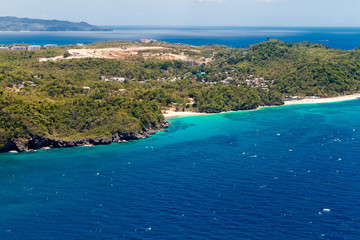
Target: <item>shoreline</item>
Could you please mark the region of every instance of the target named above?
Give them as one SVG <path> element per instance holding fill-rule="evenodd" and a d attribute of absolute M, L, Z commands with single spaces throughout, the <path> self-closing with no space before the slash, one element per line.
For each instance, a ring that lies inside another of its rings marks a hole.
<path fill-rule="evenodd" d="M 167 111 L 163 111 L 163 114 L 165 118 L 166 119 L 180 117 L 190 116 L 194 116 L 207 115 L 212 113 L 206 113 L 194 112 L 186 111 L 182 112 L 178 112 L 171 110 L 165 110 Z"/>
<path fill-rule="evenodd" d="M 358 94 L 346 95 L 341 96 L 326 98 L 317 98 L 311 99 L 313 98 L 308 98 L 296 100 L 285 101 L 285 104 L 283 105 L 291 105 L 306 104 L 310 104 L 329 103 L 345 101 L 360 99 L 360 93 L 356 93 Z"/>
<path fill-rule="evenodd" d="M 46 149 L 70 147 L 82 146 L 103 145 L 109 144 L 115 142 L 123 142 L 129 140 L 135 140 L 145 138 L 159 131 L 167 131 L 165 129 L 169 126 L 169 122 L 162 122 L 157 127 L 148 129 L 145 131 L 124 133 L 120 133 L 108 138 L 106 137 L 90 138 L 78 140 L 65 141 L 46 138 L 34 135 L 32 139 L 26 139 L 25 141 L 18 139 L 14 139 L 5 146 L 0 149 L 0 153 L 5 152 L 22 152 L 26 151 L 31 152 L 41 149 L 47 150 Z M 254 111 L 271 107 L 277 107 L 293 105 L 308 104 L 330 103 L 346 101 L 360 99 L 360 93 L 357 94 L 340 96 L 329 98 L 309 98 L 296 100 L 286 101 L 284 105 L 264 106 L 260 106 L 256 109 L 232 111 L 227 111 L 216 113 L 203 113 L 186 111 L 188 112 L 178 112 L 171 110 L 162 111 L 165 119 L 165 120 L 173 118 L 191 116 L 197 116 L 215 114 L 220 114 L 237 112 L 248 111 Z"/>
<path fill-rule="evenodd" d="M 163 112 L 165 119 L 168 119 L 180 117 L 194 116 L 207 115 L 214 114 L 229 113 L 233 112 L 252 111 L 258 110 L 270 107 L 277 107 L 294 105 L 309 104 L 313 104 L 330 103 L 346 101 L 360 99 L 360 93 L 356 94 L 348 95 L 326 98 L 307 98 L 296 100 L 285 101 L 284 105 L 268 106 L 259 106 L 258 108 L 249 110 L 227 111 L 216 113 L 212 113 L 190 112 L 191 111 L 183 112 L 178 112 L 171 110 L 167 110 Z"/>

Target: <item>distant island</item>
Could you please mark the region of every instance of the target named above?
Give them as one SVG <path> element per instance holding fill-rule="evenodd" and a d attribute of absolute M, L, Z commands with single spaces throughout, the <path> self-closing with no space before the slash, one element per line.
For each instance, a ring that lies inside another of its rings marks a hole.
<path fill-rule="evenodd" d="M 6 17 L 0 17 L 0 31 L 110 31 L 114 30 L 110 28 L 99 27 L 89 24 L 85 22 L 78 22 L 80 23 L 75 22 L 55 20 L 51 20 L 33 19 L 28 18 Z"/>

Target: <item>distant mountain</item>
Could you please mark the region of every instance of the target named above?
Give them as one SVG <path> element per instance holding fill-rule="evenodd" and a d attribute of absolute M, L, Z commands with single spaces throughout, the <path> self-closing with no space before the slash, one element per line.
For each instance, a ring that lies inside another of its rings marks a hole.
<path fill-rule="evenodd" d="M 111 31 L 114 29 L 108 28 L 99 27 L 83 22 L 78 23 L 66 21 L 54 20 L 31 19 L 27 18 L 7 17 L 0 17 L 0 31 Z"/>

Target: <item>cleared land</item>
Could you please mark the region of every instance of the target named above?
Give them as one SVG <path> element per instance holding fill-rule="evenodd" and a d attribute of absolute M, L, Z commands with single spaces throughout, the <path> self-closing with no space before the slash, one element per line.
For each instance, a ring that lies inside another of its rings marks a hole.
<path fill-rule="evenodd" d="M 89 48 L 77 49 L 68 49 L 69 56 L 59 56 L 47 58 L 40 58 L 39 60 L 40 62 L 49 61 L 55 61 L 61 59 L 71 59 L 92 58 L 115 59 L 125 59 L 129 57 L 135 57 L 140 56 L 144 58 L 152 58 L 164 60 L 194 61 L 199 64 L 205 63 L 205 64 L 211 61 L 211 58 L 202 58 L 204 57 L 198 59 L 191 57 L 180 51 L 176 51 L 170 48 L 159 46 L 131 46 L 127 47 L 98 48 L 93 49 Z M 195 53 L 199 53 L 201 51 L 195 50 L 190 50 Z"/>

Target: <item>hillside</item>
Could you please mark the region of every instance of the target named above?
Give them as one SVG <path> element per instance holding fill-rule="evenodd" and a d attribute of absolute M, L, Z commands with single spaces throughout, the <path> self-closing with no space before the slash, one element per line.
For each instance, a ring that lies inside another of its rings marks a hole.
<path fill-rule="evenodd" d="M 360 53 L 358 49 L 346 51 L 328 48 L 322 45 L 310 43 L 286 43 L 274 40 L 253 45 L 245 49 L 230 48 L 216 45 L 196 46 L 172 44 L 161 42 L 149 44 L 126 42 L 112 42 L 91 44 L 81 48 L 74 46 L 62 46 L 51 50 L 21 51 L 0 50 L 0 151 L 35 149 L 48 146 L 53 147 L 75 146 L 83 144 L 101 144 L 144 137 L 164 126 L 164 118 L 161 111 L 168 109 L 213 113 L 225 111 L 255 109 L 260 106 L 282 105 L 286 96 L 307 96 L 328 97 L 354 93 L 360 91 Z M 83 52 L 75 51 L 82 48 Z"/>
<path fill-rule="evenodd" d="M 79 23 L 66 21 L 54 20 L 28 19 L 30 18 L 5 17 L 0 17 L 0 31 L 111 31 L 111 28 L 106 28 L 98 27 L 89 24 L 85 22 L 81 22 Z"/>
<path fill-rule="evenodd" d="M 226 68 L 235 68 L 240 79 L 247 79 L 250 75 L 259 76 L 272 81 L 271 88 L 284 95 L 293 96 L 291 95 L 306 96 L 331 97 L 345 94 L 349 94 L 360 90 L 360 49 L 349 50 L 333 49 L 323 45 L 309 42 L 293 43 L 288 43 L 276 40 L 271 40 L 268 42 L 264 42 L 252 45 L 246 49 L 230 50 L 223 52 L 217 54 L 211 65 Z"/>

